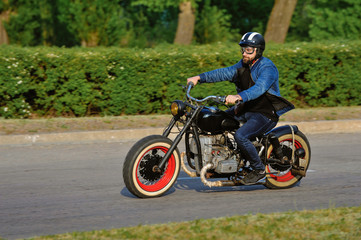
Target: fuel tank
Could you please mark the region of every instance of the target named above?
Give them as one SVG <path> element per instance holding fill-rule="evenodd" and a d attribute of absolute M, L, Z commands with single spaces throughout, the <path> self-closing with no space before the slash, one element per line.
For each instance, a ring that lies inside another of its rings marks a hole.
<path fill-rule="evenodd" d="M 240 125 L 240 122 L 235 119 L 234 118 L 234 117 L 227 113 L 226 112 L 214 107 L 204 107 L 200 113 L 198 114 L 196 122 L 199 128 L 204 131 L 208 132 L 212 134 L 217 134 L 221 133 L 225 131 L 230 131 L 238 129 Z"/>

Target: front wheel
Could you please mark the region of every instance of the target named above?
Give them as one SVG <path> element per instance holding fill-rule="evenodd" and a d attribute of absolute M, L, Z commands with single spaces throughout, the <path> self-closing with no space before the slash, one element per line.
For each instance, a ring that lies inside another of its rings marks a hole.
<path fill-rule="evenodd" d="M 169 149 L 172 144 L 171 140 L 165 137 L 158 135 L 152 135 L 139 140 L 130 150 L 127 155 L 123 167 L 123 177 L 125 185 L 130 192 L 136 196 L 142 198 L 157 197 L 162 195 L 172 187 L 178 176 L 180 168 L 180 155 L 177 148 L 170 157 L 164 168 L 161 172 L 154 171 L 154 166 L 158 166 L 160 162 Z"/>
<path fill-rule="evenodd" d="M 292 170 L 291 172 L 291 167 L 287 167 L 275 164 L 267 164 L 266 168 L 266 172 L 269 173 L 278 172 L 278 174 L 268 174 L 267 179 L 265 185 L 267 188 L 276 189 L 289 188 L 293 186 L 299 182 L 303 177 L 299 175 L 293 175 Z M 303 149 L 305 154 L 302 160 L 305 168 L 307 170 L 310 163 L 311 153 L 310 145 L 306 137 L 302 132 L 298 131 L 298 132 L 294 134 L 294 148 L 295 146 L 294 152 L 298 149 Z M 293 141 L 293 135 L 291 134 L 280 135 L 279 140 L 280 144 L 282 147 L 283 154 L 289 158 L 287 159 L 292 159 Z M 268 158 L 271 157 L 273 149 L 272 145 L 268 150 L 267 154 Z"/>

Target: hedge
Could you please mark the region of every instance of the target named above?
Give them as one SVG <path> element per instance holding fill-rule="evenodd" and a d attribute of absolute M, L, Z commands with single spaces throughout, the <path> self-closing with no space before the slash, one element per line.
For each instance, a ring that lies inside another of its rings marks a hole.
<path fill-rule="evenodd" d="M 212 45 L 192 46 L 184 47 L 173 45 L 165 45 L 152 49 L 96 48 L 65 48 L 43 47 L 27 48 L 5 45 L 0 45 L 0 116 L 7 118 L 74 116 L 78 117 L 95 115 L 100 116 L 110 115 L 167 113 L 170 102 L 175 99 L 182 99 L 184 95 L 180 84 L 185 84 L 187 78 L 209 70 L 232 65 L 242 58 L 237 43 L 218 43 Z M 280 71 L 280 85 L 282 95 L 295 104 L 302 107 L 361 105 L 361 87 L 360 64 L 361 41 L 338 43 L 332 42 L 320 44 L 308 43 L 297 43 L 281 45 L 268 45 L 264 55 L 274 61 Z M 195 96 L 220 95 L 233 94 L 235 90 L 234 85 L 227 83 L 205 84 L 197 86 L 194 91 Z"/>

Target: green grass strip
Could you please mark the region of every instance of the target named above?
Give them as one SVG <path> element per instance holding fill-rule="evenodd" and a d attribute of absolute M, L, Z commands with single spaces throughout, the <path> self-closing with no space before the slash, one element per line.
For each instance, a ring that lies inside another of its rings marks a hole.
<path fill-rule="evenodd" d="M 65 234 L 32 238 L 37 240 L 42 239 L 149 239 L 165 240 L 176 239 L 192 239 L 196 240 L 213 239 L 250 239 L 254 240 L 261 239 L 292 239 L 296 240 L 305 239 L 360 239 L 361 233 L 361 206 L 357 207 L 348 207 L 332 208 L 313 211 L 309 210 L 264 214 L 251 214 L 240 216 L 226 217 L 214 219 L 200 219 L 188 222 L 172 223 L 131 227 L 117 229 L 86 232 L 77 232 Z"/>

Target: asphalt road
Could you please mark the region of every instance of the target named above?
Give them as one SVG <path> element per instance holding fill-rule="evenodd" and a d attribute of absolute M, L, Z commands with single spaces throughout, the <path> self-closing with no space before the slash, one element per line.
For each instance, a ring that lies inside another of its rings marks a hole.
<path fill-rule="evenodd" d="M 352 134 L 326 134 L 308 135 L 312 150 L 311 164 L 306 178 L 302 179 L 301 184 L 293 188 L 284 190 L 270 190 L 260 186 L 242 186 L 210 189 L 202 184 L 198 178 L 190 178 L 182 171 L 173 189 L 163 197 L 154 199 L 139 199 L 132 196 L 125 187 L 122 178 L 122 166 L 126 153 L 135 142 L 71 144 L 64 144 L 21 146 L 0 146 L 0 236 L 9 239 L 21 238 L 70 232 L 117 228 L 142 224 L 150 224 L 238 215 L 261 212 L 265 213 L 294 210 L 315 209 L 344 206 L 359 206 L 361 202 L 361 133 Z"/>

